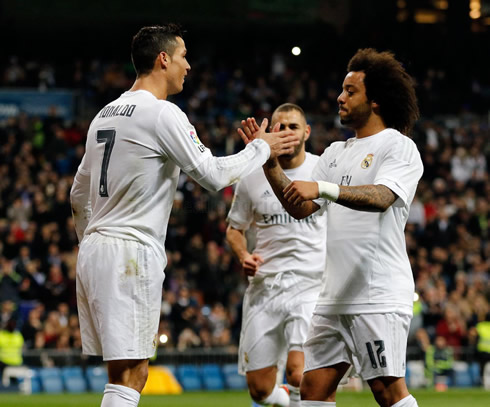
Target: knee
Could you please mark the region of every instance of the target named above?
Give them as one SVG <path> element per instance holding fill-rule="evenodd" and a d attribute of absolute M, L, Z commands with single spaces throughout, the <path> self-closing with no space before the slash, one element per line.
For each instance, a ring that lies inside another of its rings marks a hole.
<path fill-rule="evenodd" d="M 299 387 L 302 379 L 303 374 L 302 373 L 302 369 L 288 369 L 286 372 L 286 379 L 288 384 L 295 387 Z"/>
<path fill-rule="evenodd" d="M 313 395 L 313 393 L 315 389 L 315 383 L 310 379 L 308 375 L 303 375 L 303 376 L 300 382 L 300 390 L 301 400 L 310 400 Z"/>
<path fill-rule="evenodd" d="M 108 369 L 109 383 L 117 384 L 132 388 L 140 392 L 141 392 L 145 385 L 148 377 L 148 365 L 147 361 L 113 361 L 108 363 Z"/>
<path fill-rule="evenodd" d="M 374 397 L 379 405 L 382 407 L 391 407 L 390 398 L 386 388 L 382 382 L 378 380 L 374 380 L 370 385 L 370 387 Z"/>
<path fill-rule="evenodd" d="M 259 402 L 267 398 L 272 392 L 273 388 L 269 388 L 266 384 L 258 382 L 254 382 L 252 383 L 248 383 L 249 391 L 251 397 L 254 401 Z"/>

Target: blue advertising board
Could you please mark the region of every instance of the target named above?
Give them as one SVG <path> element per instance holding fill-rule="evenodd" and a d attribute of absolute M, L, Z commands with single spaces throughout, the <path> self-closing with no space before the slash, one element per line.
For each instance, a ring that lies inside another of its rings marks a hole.
<path fill-rule="evenodd" d="M 74 95 L 72 91 L 66 90 L 51 90 L 45 91 L 17 89 L 5 89 L 0 89 L 0 120 L 5 119 L 12 116 L 16 116 L 22 112 L 32 116 L 46 117 L 51 115 L 54 109 L 56 112 L 56 116 L 66 120 L 72 120 L 74 112 Z"/>

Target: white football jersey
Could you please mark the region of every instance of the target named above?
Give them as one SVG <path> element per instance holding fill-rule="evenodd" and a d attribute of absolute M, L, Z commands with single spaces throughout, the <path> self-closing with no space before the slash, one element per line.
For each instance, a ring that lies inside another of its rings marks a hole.
<path fill-rule="evenodd" d="M 228 217 L 229 224 L 234 228 L 240 230 L 247 230 L 253 222 L 256 227 L 256 246 L 254 252 L 260 255 L 264 259 L 264 263 L 260 266 L 257 277 L 293 270 L 312 272 L 322 272 L 325 266 L 326 246 L 326 216 L 322 214 L 313 214 L 303 220 L 298 220 L 289 215 L 275 195 L 272 188 L 266 178 L 261 168 L 240 181 L 237 185 L 233 202 Z M 305 161 L 297 168 L 283 170 L 290 180 L 311 180 L 312 171 L 319 160 L 318 156 L 306 153 Z"/>
<path fill-rule="evenodd" d="M 324 286 L 319 298 L 316 313 L 333 314 L 348 314 L 390 312 L 412 313 L 414 290 L 414 281 L 406 249 L 404 230 L 412 200 L 423 171 L 423 166 L 420 155 L 414 142 L 394 129 L 386 129 L 376 134 L 365 138 L 352 138 L 344 142 L 336 142 L 329 146 L 322 155 L 313 173 L 313 179 L 317 181 L 327 181 L 341 185 L 353 186 L 379 184 L 384 185 L 391 189 L 398 197 L 394 204 L 383 213 L 353 210 L 330 201 L 325 201 L 320 212 L 327 210 L 328 225 L 327 236 L 327 267 L 324 280 Z"/>
<path fill-rule="evenodd" d="M 209 185 L 222 187 L 231 183 L 232 177 L 240 175 L 244 167 L 252 167 L 248 174 L 263 164 L 268 157 L 269 147 L 263 140 L 256 140 L 240 153 L 229 157 L 216 158 L 200 141 L 194 128 L 184 113 L 173 103 L 158 99 L 147 90 L 127 91 L 102 109 L 93 120 L 88 131 L 85 154 L 79 167 L 72 192 L 72 205 L 75 200 L 74 211 L 84 204 L 84 195 L 89 193 L 90 200 L 85 219 L 89 218 L 85 230 L 81 213 L 74 213 L 76 224 L 86 236 L 95 231 L 109 236 L 137 240 L 152 246 L 165 258 L 164 245 L 169 217 L 174 199 L 180 168 L 202 182 L 206 181 Z M 209 173 L 215 174 L 206 180 Z M 83 184 L 90 182 L 89 187 Z"/>

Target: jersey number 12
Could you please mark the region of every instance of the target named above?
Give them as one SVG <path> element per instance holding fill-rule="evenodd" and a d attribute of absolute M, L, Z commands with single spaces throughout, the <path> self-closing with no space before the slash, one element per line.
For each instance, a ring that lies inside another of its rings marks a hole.
<path fill-rule="evenodd" d="M 104 153 L 102 162 L 100 179 L 99 188 L 99 195 L 102 197 L 108 197 L 107 184 L 107 171 L 109 163 L 110 158 L 115 141 L 116 129 L 105 129 L 103 130 L 98 130 L 96 135 L 97 143 L 105 143 Z"/>
<path fill-rule="evenodd" d="M 367 341 L 366 345 L 371 363 L 374 369 L 378 368 L 378 363 L 379 361 L 379 366 L 383 368 L 387 366 L 385 356 L 382 355 L 385 349 L 384 341 L 382 340 L 376 340 L 375 339 L 374 344 L 377 348 L 376 352 L 377 360 L 374 354 L 373 348 L 371 343 Z"/>

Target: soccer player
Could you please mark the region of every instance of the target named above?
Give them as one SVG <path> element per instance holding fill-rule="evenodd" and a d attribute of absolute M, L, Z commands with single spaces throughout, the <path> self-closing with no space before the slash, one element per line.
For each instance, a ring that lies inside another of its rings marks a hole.
<path fill-rule="evenodd" d="M 284 209 L 272 191 L 262 169 L 258 169 L 237 184 L 234 200 L 228 216 L 227 240 L 249 279 L 249 285 L 244 297 L 242 327 L 239 350 L 239 368 L 241 373 L 245 374 L 252 399 L 260 405 L 268 405 L 300 407 L 299 387 L 304 367 L 303 343 L 306 338 L 307 330 L 321 286 L 322 273 L 325 267 L 326 245 L 326 216 L 313 214 L 299 221 L 291 217 Z M 279 164 L 290 179 L 310 179 L 319 157 L 305 151 L 305 141 L 309 138 L 311 129 L 307 123 L 303 110 L 295 104 L 287 103 L 278 107 L 272 115 L 271 126 L 277 126 L 281 130 L 293 130 L 301 139 L 301 144 L 296 147 L 294 153 L 277 157 Z M 277 367 L 283 355 L 288 355 L 285 369 L 290 397 L 285 389 L 276 384 Z M 245 233 L 252 223 L 256 228 L 256 246 L 252 254 L 248 251 Z"/>
<path fill-rule="evenodd" d="M 327 272 L 304 346 L 305 360 L 305 371 L 301 384 L 302 407 L 335 406 L 335 394 L 339 382 L 351 364 L 362 378 L 367 381 L 377 402 L 382 406 L 410 407 L 417 406 L 417 401 L 409 393 L 404 379 L 407 340 L 413 305 L 414 283 L 405 245 L 404 229 L 418 182 L 423 172 L 423 165 L 417 147 L 407 135 L 419 114 L 413 82 L 398 60 L 390 52 L 378 52 L 372 49 L 360 49 L 350 60 L 338 103 L 341 123 L 353 129 L 356 135 L 345 142 L 333 142 L 322 155 L 312 175 L 314 181 L 290 181 L 276 159 L 269 160 L 264 167 L 266 175 L 276 194 L 289 213 L 300 220 L 318 211 L 327 211 Z M 245 134 L 250 138 L 258 127 L 252 118 L 246 121 Z"/>
<path fill-rule="evenodd" d="M 131 89 L 103 108 L 92 121 L 88 133 L 85 154 L 76 174 L 71 192 L 72 209 L 80 247 L 77 266 L 77 296 L 84 354 L 101 355 L 108 365 L 109 384 L 105 388 L 101 406 L 106 407 L 137 406 L 148 375 L 148 358 L 155 354 L 160 310 L 162 286 L 166 262 L 164 246 L 168 220 L 181 168 L 206 189 L 217 190 L 233 183 L 260 167 L 269 157 L 292 152 L 299 141 L 291 131 L 285 131 L 279 136 L 265 132 L 267 121 L 263 123 L 260 139 L 248 146 L 242 151 L 232 156 L 217 158 L 201 143 L 195 129 L 181 110 L 166 100 L 167 96 L 178 93 L 183 89 L 184 80 L 190 69 L 181 30 L 178 26 L 171 24 L 164 26 L 144 27 L 133 37 L 131 54 L 137 77 Z"/>

